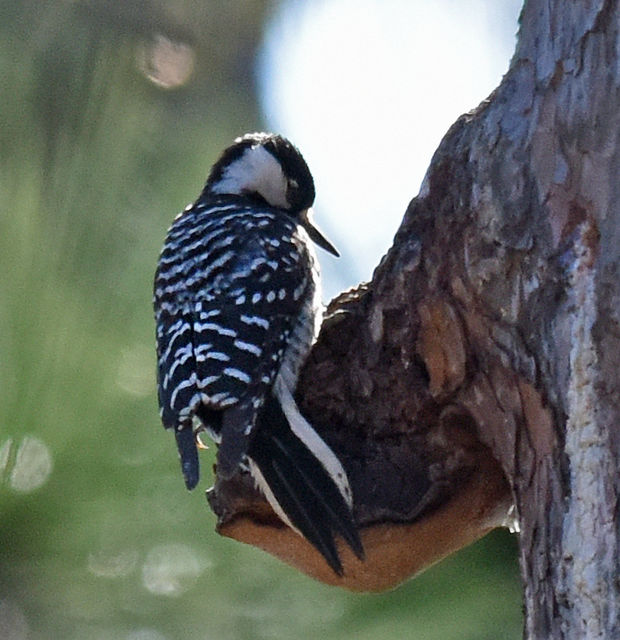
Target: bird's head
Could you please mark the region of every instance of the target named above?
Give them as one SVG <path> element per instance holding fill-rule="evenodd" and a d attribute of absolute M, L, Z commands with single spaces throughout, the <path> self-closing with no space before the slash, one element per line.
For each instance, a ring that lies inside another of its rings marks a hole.
<path fill-rule="evenodd" d="M 297 148 L 287 139 L 278 135 L 266 133 L 251 133 L 238 138 L 222 154 L 211 170 L 203 194 L 207 196 L 228 194 L 252 198 L 284 211 L 298 221 L 315 243 L 334 255 L 339 256 L 338 252 L 311 221 L 311 209 L 315 196 L 314 181 L 305 160 Z"/>

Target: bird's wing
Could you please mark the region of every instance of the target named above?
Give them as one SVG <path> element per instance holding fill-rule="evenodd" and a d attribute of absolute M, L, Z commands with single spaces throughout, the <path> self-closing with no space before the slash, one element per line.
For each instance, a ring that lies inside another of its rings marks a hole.
<path fill-rule="evenodd" d="M 193 329 L 193 317 L 187 306 L 180 305 L 176 312 L 161 310 L 157 313 L 157 324 L 158 394 L 161 417 L 166 428 L 177 428 L 191 421 L 191 417 L 200 400 L 200 395 L 197 384 Z"/>
<path fill-rule="evenodd" d="M 212 435 L 221 442 L 220 462 L 231 474 L 245 452 L 257 410 L 274 379 L 293 324 L 299 315 L 307 289 L 313 282 L 305 247 L 296 235 L 295 223 L 280 214 L 257 215 L 255 210 L 241 210 L 235 217 L 228 208 L 219 228 L 216 219 L 209 230 L 201 231 L 205 224 L 196 211 L 190 209 L 177 218 L 168 234 L 155 280 L 155 300 L 158 352 L 158 391 L 162 421 L 167 428 L 175 428 L 186 484 L 194 486 L 198 479 L 197 456 L 190 437 L 192 416 L 198 415 Z M 228 241 L 235 238 L 234 248 Z"/>
<path fill-rule="evenodd" d="M 195 317 L 194 325 L 196 370 L 205 405 L 210 408 L 223 409 L 218 457 L 218 471 L 224 478 L 232 475 L 246 451 L 258 411 L 263 404 L 265 395 L 272 386 L 292 331 L 301 311 L 307 287 L 311 285 L 311 276 L 306 261 L 289 259 L 289 255 L 297 254 L 299 250 L 293 243 L 283 262 L 281 247 L 271 246 L 270 239 L 257 233 L 250 236 L 244 244 L 244 250 L 227 270 L 230 278 L 210 302 L 203 301 Z"/>

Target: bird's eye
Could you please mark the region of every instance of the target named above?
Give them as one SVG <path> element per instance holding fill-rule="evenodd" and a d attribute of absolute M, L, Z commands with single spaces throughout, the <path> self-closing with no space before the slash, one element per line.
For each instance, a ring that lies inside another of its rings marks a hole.
<path fill-rule="evenodd" d="M 287 180 L 286 191 L 286 199 L 291 206 L 296 207 L 299 196 L 299 183 L 294 179 L 290 178 Z"/>

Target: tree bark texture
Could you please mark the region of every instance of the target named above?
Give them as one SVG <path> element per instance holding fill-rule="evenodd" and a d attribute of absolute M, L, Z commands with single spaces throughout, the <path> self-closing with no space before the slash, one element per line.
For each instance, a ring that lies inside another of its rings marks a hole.
<path fill-rule="evenodd" d="M 617 1 L 528 0 L 523 8 L 518 45 L 508 72 L 491 98 L 453 124 L 434 156 L 419 195 L 410 203 L 392 246 L 369 282 L 331 302 L 324 326 L 303 373 L 298 392 L 301 408 L 342 458 L 350 478 L 368 559 L 361 564 L 343 549 L 345 577 L 340 579 L 323 570 L 314 552 L 276 520 L 244 479 L 231 483 L 217 482 L 210 498 L 222 533 L 262 546 L 320 579 L 356 589 L 387 588 L 508 520 L 513 502 L 520 529 L 520 558 L 524 588 L 526 638 L 620 638 L 620 213 L 620 9 Z"/>

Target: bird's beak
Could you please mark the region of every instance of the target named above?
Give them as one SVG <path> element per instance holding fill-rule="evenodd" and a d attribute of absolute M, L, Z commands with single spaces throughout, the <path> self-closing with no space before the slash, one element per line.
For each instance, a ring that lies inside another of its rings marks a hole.
<path fill-rule="evenodd" d="M 312 209 L 306 209 L 300 213 L 299 218 L 301 224 L 308 234 L 311 240 L 319 246 L 336 257 L 340 256 L 339 252 L 332 244 L 322 233 L 314 223 L 312 219 Z"/>

